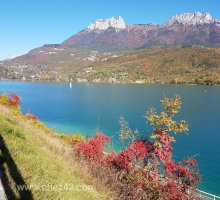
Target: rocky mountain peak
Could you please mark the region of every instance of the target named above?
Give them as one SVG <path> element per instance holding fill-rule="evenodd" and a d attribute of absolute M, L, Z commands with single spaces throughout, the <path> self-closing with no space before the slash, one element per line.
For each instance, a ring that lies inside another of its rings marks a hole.
<path fill-rule="evenodd" d="M 199 12 L 194 12 L 196 13 L 185 13 L 179 14 L 171 18 L 168 22 L 169 25 L 171 25 L 175 23 L 181 23 L 185 25 L 191 25 L 202 24 L 200 25 L 206 24 L 217 23 L 218 21 L 211 16 L 208 12 L 203 13 Z"/>
<path fill-rule="evenodd" d="M 123 29 L 127 28 L 126 27 L 125 23 L 122 17 L 120 15 L 117 20 L 113 17 L 106 19 L 98 19 L 93 23 L 89 26 L 88 27 L 89 30 L 99 29 L 101 30 L 105 30 L 109 28 Z"/>
<path fill-rule="evenodd" d="M 98 19 L 86 29 L 66 39 L 62 44 L 71 47 L 82 49 L 87 49 L 101 51 L 123 51 L 137 49 L 141 49 L 156 46 L 176 46 L 181 47 L 197 45 L 208 47 L 220 47 L 220 21 L 214 18 L 208 13 L 194 12 L 196 13 L 185 13 L 174 16 L 166 23 L 162 25 L 148 24 L 140 24 L 126 25 L 122 17 L 105 19 Z"/>

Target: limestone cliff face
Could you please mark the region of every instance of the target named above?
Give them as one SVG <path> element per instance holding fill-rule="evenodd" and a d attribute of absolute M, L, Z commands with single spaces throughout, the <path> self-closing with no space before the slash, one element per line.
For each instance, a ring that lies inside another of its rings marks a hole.
<path fill-rule="evenodd" d="M 185 13 L 177 15 L 171 18 L 167 23 L 171 25 L 177 22 L 178 23 L 182 23 L 184 25 L 196 25 L 201 24 L 199 25 L 208 24 L 213 24 L 220 25 L 219 20 L 214 19 L 210 14 L 206 12 L 207 13 L 194 12 L 196 13 Z"/>
<path fill-rule="evenodd" d="M 63 42 L 62 44 L 68 46 L 83 49 L 87 49 L 107 51 L 116 51 L 138 49 L 155 46 L 183 46 L 200 45 L 208 47 L 220 47 L 220 21 L 214 18 L 208 13 L 203 13 L 198 12 L 194 13 L 185 13 L 174 16 L 166 23 L 162 25 L 154 24 L 148 24 L 126 25 L 122 17 L 115 19 L 114 17 L 107 19 L 98 19 L 84 30 L 72 36 Z"/>
<path fill-rule="evenodd" d="M 125 29 L 126 27 L 125 23 L 122 17 L 120 15 L 118 19 L 115 19 L 114 17 L 107 19 L 98 19 L 93 23 L 89 26 L 88 25 L 88 30 L 93 30 L 97 29 L 101 30 L 105 30 L 109 28 L 121 29 Z"/>

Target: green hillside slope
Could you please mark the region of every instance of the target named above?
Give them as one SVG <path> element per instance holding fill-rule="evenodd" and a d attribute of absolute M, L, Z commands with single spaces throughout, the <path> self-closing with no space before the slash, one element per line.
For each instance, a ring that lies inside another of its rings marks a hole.
<path fill-rule="evenodd" d="M 11 111 L 5 107 L 0 106 L 0 155 L 1 177 L 8 199 L 37 199 L 41 200 L 46 199 L 48 200 L 63 199 L 67 200 L 72 199 L 74 200 L 111 199 L 105 194 L 107 190 L 101 186 L 92 178 L 86 173 L 86 169 L 82 169 L 71 157 L 71 149 L 55 136 L 46 133 L 27 123 L 22 119 L 11 114 Z M 30 190 L 19 191 L 18 186 L 26 185 L 33 188 Z"/>

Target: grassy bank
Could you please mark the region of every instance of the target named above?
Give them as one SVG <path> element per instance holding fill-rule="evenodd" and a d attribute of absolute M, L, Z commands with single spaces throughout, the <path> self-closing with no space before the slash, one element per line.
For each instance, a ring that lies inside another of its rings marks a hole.
<path fill-rule="evenodd" d="M 8 198 L 11 199 L 72 199 L 82 200 L 103 199 L 110 199 L 107 194 L 108 189 L 102 186 L 93 178 L 87 173 L 86 168 L 82 168 L 80 164 L 76 163 L 72 157 L 71 147 L 60 139 L 54 134 L 45 133 L 42 129 L 39 129 L 17 116 L 13 115 L 10 110 L 4 106 L 0 106 L 0 144 L 1 178 Z M 19 191 L 16 185 L 29 185 L 34 188 L 26 191 Z"/>

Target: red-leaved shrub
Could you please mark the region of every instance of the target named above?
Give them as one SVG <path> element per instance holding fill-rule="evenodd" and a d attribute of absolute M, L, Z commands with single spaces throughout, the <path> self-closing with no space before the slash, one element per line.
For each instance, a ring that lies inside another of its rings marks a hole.
<path fill-rule="evenodd" d="M 103 150 L 106 145 L 110 142 L 110 137 L 106 136 L 102 133 L 101 132 L 97 132 L 93 138 L 87 141 L 84 141 L 79 144 L 75 147 L 75 151 L 78 155 L 82 155 L 84 156 L 91 161 L 94 161 L 96 164 L 96 162 L 101 160 L 102 159 L 104 154 Z"/>
<path fill-rule="evenodd" d="M 24 119 L 27 120 L 28 120 L 36 122 L 39 120 L 38 117 L 33 114 L 30 113 L 30 109 L 27 109 L 25 116 L 24 114 Z"/>
<path fill-rule="evenodd" d="M 138 139 L 134 140 L 123 150 L 117 153 L 112 151 L 106 155 L 104 152 L 104 147 L 110 142 L 110 138 L 99 132 L 90 140 L 82 142 L 75 147 L 75 152 L 78 157 L 85 158 L 89 163 L 94 172 L 94 166 L 101 166 L 97 168 L 101 171 L 95 175 L 101 174 L 104 169 L 103 174 L 107 177 L 108 181 L 117 182 L 115 189 L 118 191 L 121 187 L 120 191 L 124 199 L 163 199 L 167 200 L 192 199 L 198 199 L 198 197 L 193 195 L 200 179 L 195 159 L 190 158 L 176 163 L 175 162 L 172 157 L 172 151 L 173 149 L 171 144 L 175 141 L 171 133 L 183 132 L 187 131 L 187 123 L 184 121 L 177 122 L 173 120 L 173 116 L 179 111 L 181 103 L 178 95 L 175 100 L 165 98 L 162 101 L 164 110 L 161 113 L 161 115 L 157 115 L 155 111 L 151 110 L 148 112 L 146 117 L 154 127 L 153 133 L 150 138 Z M 124 134 L 125 136 L 130 134 Z"/>
<path fill-rule="evenodd" d="M 14 93 L 14 95 L 13 93 L 10 99 L 9 97 L 9 101 L 12 106 L 17 106 L 15 107 L 20 106 L 20 97 L 18 96 Z"/>

